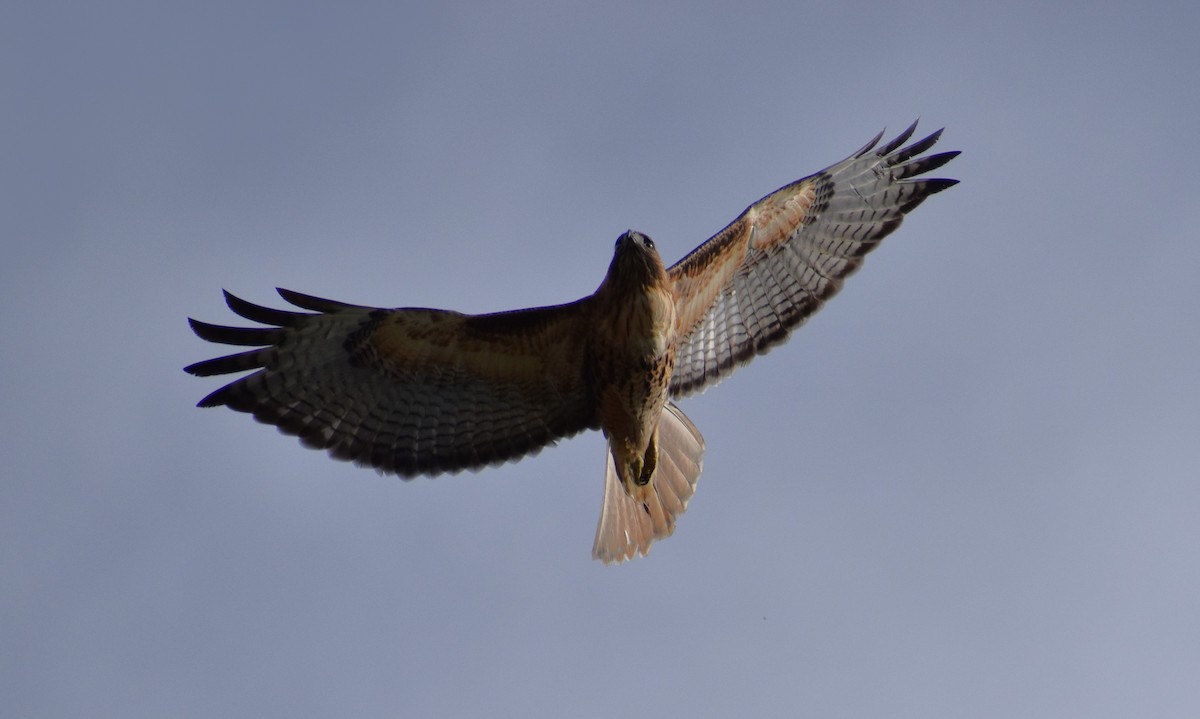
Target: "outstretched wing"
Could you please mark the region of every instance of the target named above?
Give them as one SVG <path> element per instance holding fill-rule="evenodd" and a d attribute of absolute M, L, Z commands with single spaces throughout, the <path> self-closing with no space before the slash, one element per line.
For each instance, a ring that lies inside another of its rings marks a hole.
<path fill-rule="evenodd" d="M 859 268 L 865 255 L 900 225 L 904 216 L 930 195 L 954 185 L 957 180 L 914 178 L 948 163 L 958 151 L 918 157 L 936 143 L 942 130 L 900 150 L 916 128 L 915 123 L 884 147 L 876 148 L 882 133 L 849 158 L 822 171 L 788 185 L 755 202 L 733 222 L 669 269 L 675 292 L 678 323 L 681 331 L 671 392 L 676 397 L 698 391 L 721 380 L 738 366 L 780 343 L 841 288 L 844 279 Z"/>
<path fill-rule="evenodd" d="M 258 347 L 249 351 L 193 364 L 185 370 L 203 376 L 258 370 L 215 391 L 200 402 L 200 406 L 229 406 L 299 437 L 309 447 L 327 449 L 332 456 L 406 476 L 476 469 L 520 457 L 560 438 L 597 426 L 591 398 L 584 384 L 582 331 L 586 328 L 586 300 L 564 305 L 477 316 L 430 309 L 380 309 L 339 303 L 280 289 L 283 299 L 314 314 L 264 308 L 226 293 L 228 307 L 244 318 L 270 326 L 262 328 L 233 328 L 190 320 L 196 335 L 215 343 Z"/>

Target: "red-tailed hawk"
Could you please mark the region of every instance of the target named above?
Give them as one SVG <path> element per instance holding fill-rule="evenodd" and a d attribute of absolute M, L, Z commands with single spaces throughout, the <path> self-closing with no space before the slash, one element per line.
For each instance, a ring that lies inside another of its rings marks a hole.
<path fill-rule="evenodd" d="M 283 299 L 309 313 L 260 307 L 226 293 L 227 304 L 237 314 L 267 327 L 234 328 L 190 320 L 194 332 L 207 341 L 256 349 L 192 364 L 185 370 L 200 377 L 255 370 L 205 397 L 199 406 L 225 406 L 245 412 L 337 457 L 406 477 L 472 470 L 518 458 L 584 430 L 602 430 L 608 445 L 604 499 L 592 555 L 608 563 L 647 553 L 652 541 L 670 535 L 693 493 L 701 470 L 704 438 L 673 401 L 713 385 L 741 365 L 779 343 L 829 299 L 883 237 L 895 230 L 909 211 L 956 180 L 918 177 L 949 162 L 958 152 L 919 156 L 937 143 L 941 130 L 902 149 L 917 123 L 880 148 L 882 133 L 846 160 L 767 195 L 676 264 L 666 269 L 651 239 L 633 230 L 619 236 L 607 274 L 595 293 L 569 304 L 480 315 L 430 309 L 383 309 L 341 303 L 280 289 Z"/>

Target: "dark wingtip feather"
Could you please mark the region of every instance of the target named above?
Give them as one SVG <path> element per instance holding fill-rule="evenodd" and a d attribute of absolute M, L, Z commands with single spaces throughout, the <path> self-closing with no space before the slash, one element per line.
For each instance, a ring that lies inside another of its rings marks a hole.
<path fill-rule="evenodd" d="M 927 194 L 935 194 L 951 187 L 959 183 L 959 180 L 955 179 L 932 178 L 923 181 Z"/>
<path fill-rule="evenodd" d="M 914 143 L 908 147 L 898 151 L 889 158 L 893 164 L 898 164 L 903 162 L 924 152 L 936 144 L 942 135 L 944 128 L 943 128 Z"/>
<path fill-rule="evenodd" d="M 242 299 L 223 289 L 226 303 L 233 312 L 246 319 L 279 327 L 289 327 L 309 316 L 306 314 L 274 309 L 257 305 Z"/>
<path fill-rule="evenodd" d="M 196 362 L 184 367 L 183 371 L 194 376 L 209 376 L 216 373 L 208 370 L 212 360 L 206 360 L 204 361 Z"/>
<path fill-rule="evenodd" d="M 957 150 L 943 153 L 916 158 L 894 168 L 893 175 L 896 179 L 903 179 L 924 174 L 941 167 L 960 154 Z"/>
<path fill-rule="evenodd" d="M 264 367 L 273 359 L 275 350 L 273 346 L 215 358 L 194 363 L 184 368 L 185 372 L 198 376 L 209 376 L 221 374 L 227 374 L 256 369 Z"/>
<path fill-rule="evenodd" d="M 229 392 L 231 385 L 227 385 L 209 394 L 199 401 L 196 406 L 202 408 L 223 406 L 228 404 Z"/>
<path fill-rule="evenodd" d="M 917 188 L 911 199 L 900 207 L 902 213 L 906 214 L 912 211 L 930 196 L 956 185 L 959 181 L 954 179 L 932 178 L 914 182 L 911 184 Z"/>
<path fill-rule="evenodd" d="M 853 158 L 862 157 L 873 149 L 877 145 L 884 135 L 886 128 L 882 130 L 867 143 L 861 147 L 858 151 L 854 153 Z"/>
<path fill-rule="evenodd" d="M 924 159 L 926 166 L 925 171 L 939 168 L 960 155 L 961 151 L 955 150 L 931 155 Z"/>
<path fill-rule="evenodd" d="M 189 318 L 189 323 L 194 333 L 200 338 L 215 343 L 240 346 L 265 346 L 275 344 L 284 336 L 285 331 L 280 328 L 242 328 L 217 325 Z"/>
<path fill-rule="evenodd" d="M 878 155 L 885 156 L 889 155 L 904 144 L 912 135 L 915 131 L 919 120 L 916 120 L 895 138 L 877 151 Z"/>
<path fill-rule="evenodd" d="M 192 318 L 188 318 L 188 322 L 190 327 L 196 335 L 202 338 L 205 338 L 204 332 L 210 327 L 215 326 Z"/>
<path fill-rule="evenodd" d="M 308 310 L 324 313 L 332 313 L 347 309 L 360 309 L 362 306 L 321 298 L 282 288 L 277 287 L 276 291 L 283 299 L 295 306 Z"/>

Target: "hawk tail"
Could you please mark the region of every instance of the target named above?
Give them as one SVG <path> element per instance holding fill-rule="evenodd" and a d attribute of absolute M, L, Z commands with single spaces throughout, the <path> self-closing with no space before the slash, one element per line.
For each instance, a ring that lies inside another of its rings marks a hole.
<path fill-rule="evenodd" d="M 658 428 L 658 461 L 647 499 L 643 501 L 630 495 L 618 477 L 611 452 L 607 452 L 604 499 L 593 548 L 593 557 L 607 564 L 623 562 L 637 555 L 646 555 L 652 543 L 672 534 L 678 517 L 683 513 L 694 492 L 702 467 L 702 460 L 705 444 L 700 432 L 675 404 L 668 402 L 660 416 Z"/>

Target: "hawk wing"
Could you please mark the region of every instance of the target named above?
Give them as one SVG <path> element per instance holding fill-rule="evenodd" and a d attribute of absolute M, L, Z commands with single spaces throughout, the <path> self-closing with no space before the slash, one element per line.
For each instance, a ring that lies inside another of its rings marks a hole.
<path fill-rule="evenodd" d="M 672 396 L 683 396 L 715 384 L 740 365 L 780 343 L 841 288 L 843 280 L 859 268 L 865 255 L 900 225 L 904 216 L 930 195 L 955 185 L 956 179 L 910 179 L 942 166 L 960 153 L 953 152 L 917 157 L 938 142 L 941 130 L 901 150 L 916 128 L 915 123 L 883 147 L 876 148 L 882 133 L 849 158 L 815 174 L 788 185 L 755 202 L 732 223 L 667 270 L 674 284 L 680 338 L 671 389 Z"/>
<path fill-rule="evenodd" d="M 202 338 L 216 343 L 258 347 L 249 351 L 200 362 L 185 368 L 191 374 L 203 376 L 258 370 L 208 395 L 199 406 L 229 406 L 299 437 L 306 446 L 327 449 L 332 456 L 405 476 L 475 469 L 521 457 L 561 438 L 599 425 L 584 379 L 582 330 L 586 329 L 587 300 L 556 306 L 475 316 L 432 309 L 380 309 L 340 303 L 279 289 L 284 300 L 316 314 L 264 308 L 226 293 L 226 302 L 236 314 L 270 327 L 237 329 L 190 320 L 193 330 Z"/>

